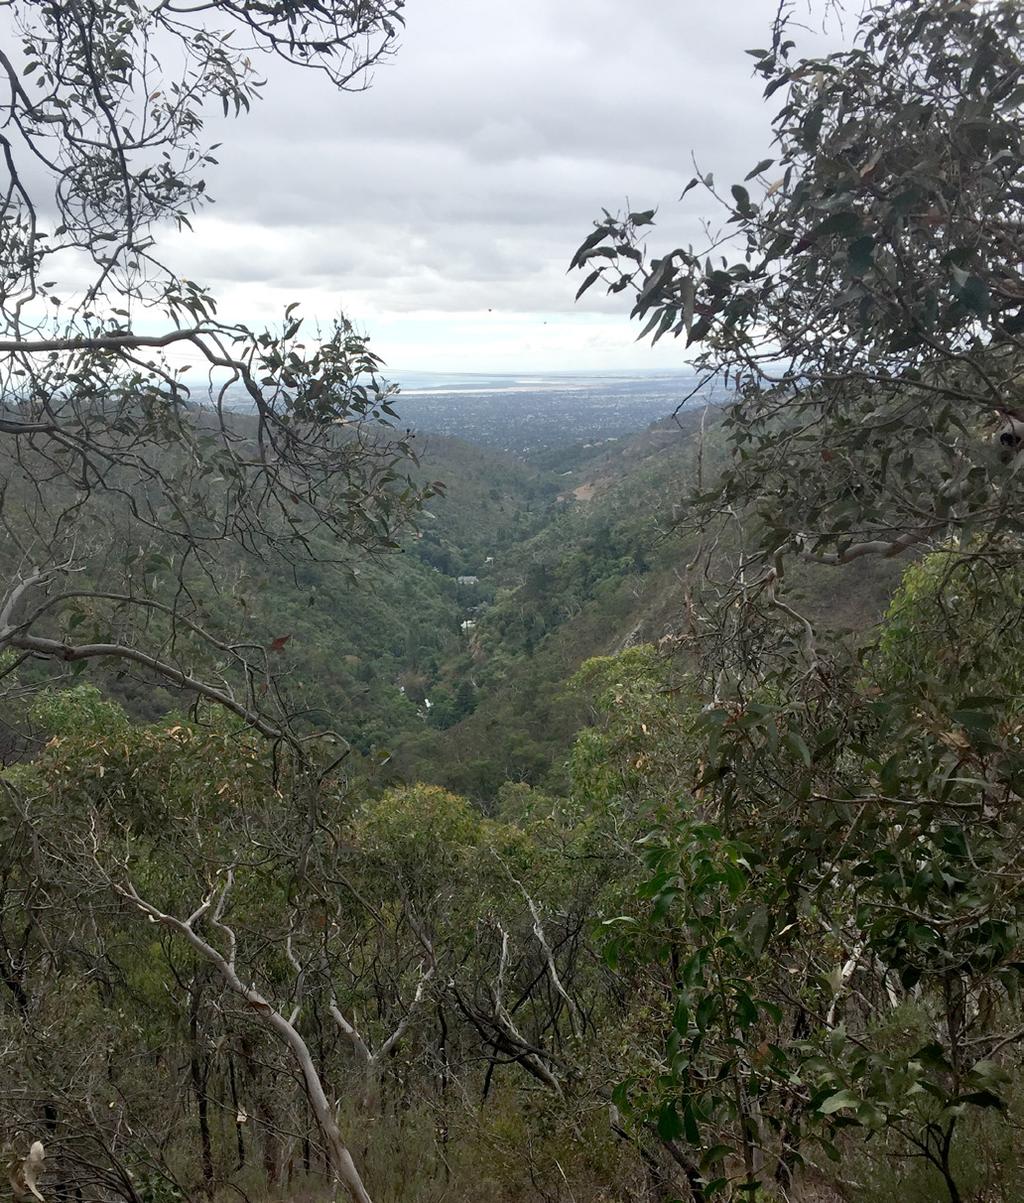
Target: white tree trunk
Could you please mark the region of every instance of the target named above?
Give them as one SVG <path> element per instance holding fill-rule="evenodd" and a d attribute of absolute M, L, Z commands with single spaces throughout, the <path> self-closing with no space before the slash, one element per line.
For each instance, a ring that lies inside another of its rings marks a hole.
<path fill-rule="evenodd" d="M 355 1203 L 372 1203 L 339 1128 L 319 1074 L 305 1041 L 293 1023 L 271 1005 L 253 985 L 246 985 L 238 975 L 235 964 L 235 935 L 222 921 L 224 906 L 233 881 L 230 871 L 210 917 L 212 925 L 223 934 L 228 944 L 227 954 L 222 953 L 197 933 L 193 925 L 211 909 L 212 895 L 188 920 L 181 920 L 160 910 L 139 896 L 132 884 L 114 887 L 151 919 L 181 934 L 202 955 L 217 968 L 228 987 L 248 1003 L 268 1027 L 272 1029 L 288 1047 L 300 1069 L 309 1103 L 325 1140 L 332 1172 L 336 1181 L 344 1185 Z"/>

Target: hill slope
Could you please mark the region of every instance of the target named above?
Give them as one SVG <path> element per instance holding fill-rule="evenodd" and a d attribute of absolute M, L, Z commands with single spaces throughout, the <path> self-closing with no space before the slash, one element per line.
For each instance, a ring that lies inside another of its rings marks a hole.
<path fill-rule="evenodd" d="M 432 780 L 484 801 L 493 797 L 505 779 L 558 788 L 564 784 L 563 758 L 574 733 L 587 719 L 581 704 L 565 684 L 588 657 L 610 654 L 636 643 L 655 641 L 679 628 L 684 619 L 682 573 L 694 550 L 673 528 L 673 515 L 695 478 L 700 414 L 692 413 L 657 423 L 638 436 L 614 445 L 569 448 L 561 461 L 560 492 L 539 529 L 501 551 L 483 571 L 479 588 L 491 603 L 472 615 L 460 653 L 439 665 L 432 688 L 440 706 L 429 716 L 427 729 L 396 739 L 393 770 L 400 778 Z M 879 618 L 903 565 L 880 560 L 851 573 L 815 565 L 804 565 L 794 573 L 794 591 L 805 613 L 825 629 L 863 629 Z M 709 428 L 703 452 L 710 471 L 716 452 L 716 436 Z"/>

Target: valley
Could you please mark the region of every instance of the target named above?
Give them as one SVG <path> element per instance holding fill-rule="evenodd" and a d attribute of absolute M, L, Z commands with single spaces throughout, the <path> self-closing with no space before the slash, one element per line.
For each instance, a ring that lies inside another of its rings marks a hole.
<path fill-rule="evenodd" d="M 1024 627 L 1024 11 L 1018 0 L 904 0 L 646 5 L 305 0 L 4 0 L 0 411 L 0 1141 L 14 1203 L 884 1203 L 1019 1203 L 1024 1164 L 1024 673 L 1013 636 Z"/>
<path fill-rule="evenodd" d="M 514 455 L 497 449 L 511 420 L 506 406 L 519 392 L 500 392 L 471 429 L 481 442 L 424 432 L 417 435 L 423 476 L 445 482 L 444 496 L 433 499 L 396 555 L 355 585 L 320 586 L 314 606 L 283 624 L 297 633 L 286 650 L 308 694 L 316 690 L 327 715 L 351 714 L 346 732 L 383 781 L 432 781 L 489 806 L 506 779 L 562 792 L 567 787 L 565 752 L 586 715 L 565 684 L 585 660 L 674 634 L 684 620 L 684 575 L 694 545 L 673 528 L 683 501 L 693 487 L 702 408 L 666 414 L 668 388 L 645 397 L 643 381 L 633 381 L 635 400 L 624 406 L 620 383 L 610 396 L 574 393 L 570 403 L 561 387 L 531 395 L 530 407 L 542 409 L 550 427 L 576 433 L 576 439 Z M 824 568 L 799 568 L 801 604 L 827 627 L 861 632 L 880 617 L 903 565 L 873 562 L 851 582 Z M 476 404 L 459 393 L 439 393 L 432 398 L 434 423 L 454 430 Z M 711 464 L 721 453 L 712 408 L 704 453 Z M 609 408 L 619 404 L 619 436 L 600 438 Z M 418 404 L 398 399 L 403 422 Z M 372 590 L 374 615 L 363 611 Z"/>
<path fill-rule="evenodd" d="M 222 551 L 219 581 L 190 581 L 194 603 L 220 638 L 270 648 L 275 709 L 304 731 L 331 730 L 347 744 L 349 771 L 370 774 L 378 786 L 430 782 L 464 795 L 486 810 L 509 780 L 560 793 L 567 791 L 566 752 L 587 716 L 577 694 L 566 685 L 585 660 L 674 636 L 684 623 L 689 566 L 696 544 L 677 528 L 695 481 L 699 442 L 705 471 L 713 471 L 725 455 L 716 406 L 673 411 L 675 400 L 692 381 L 636 378 L 566 390 L 564 380 L 537 382 L 491 375 L 486 394 L 431 390 L 427 413 L 423 393 L 397 397 L 395 428 L 412 430 L 419 482 L 441 484 L 388 554 L 337 560 L 326 545 L 297 565 L 281 554 L 245 561 L 227 544 Z M 811 565 L 796 568 L 797 599 L 815 623 L 863 633 L 881 614 L 903 564 L 872 560 L 853 580 Z M 98 663 L 82 678 L 103 685 L 139 720 L 152 721 L 191 705 L 190 696 L 136 666 Z M 532 448 L 511 435 L 522 423 L 541 432 Z M 79 681 L 79 665 L 58 668 L 55 683 Z M 30 663 L 23 671 L 27 683 L 43 679 Z"/>

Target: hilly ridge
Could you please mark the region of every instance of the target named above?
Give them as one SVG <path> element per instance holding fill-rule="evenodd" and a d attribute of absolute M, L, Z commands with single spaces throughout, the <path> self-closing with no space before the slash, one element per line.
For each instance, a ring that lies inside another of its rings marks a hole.
<path fill-rule="evenodd" d="M 418 479 L 443 483 L 391 556 L 335 563 L 329 551 L 296 566 L 278 558 L 246 562 L 225 543 L 217 582 L 192 581 L 193 603 L 222 639 L 268 649 L 276 706 L 306 729 L 332 729 L 351 745 L 352 767 L 374 768 L 380 780 L 437 782 L 488 806 L 505 780 L 563 790 L 565 752 L 588 715 L 568 682 L 587 659 L 659 639 L 679 629 L 684 617 L 682 577 L 694 550 L 673 524 L 696 479 L 698 447 L 707 472 L 720 456 L 716 411 L 685 410 L 626 435 L 605 434 L 606 406 L 578 394 L 565 412 L 561 392 L 549 399 L 551 429 L 560 421 L 578 437 L 525 454 L 499 450 L 500 430 L 487 446 L 434 432 L 417 432 Z M 861 629 L 880 614 L 901 566 L 883 560 L 852 575 L 807 566 L 799 573 L 804 609 L 817 623 Z M 138 718 L 150 720 L 189 707 L 193 698 L 133 665 L 98 663 L 86 669 Z M 55 625 L 54 634 L 86 631 L 106 620 L 93 603 Z M 20 672 L 28 688 L 43 683 L 43 669 L 28 662 Z M 86 665 L 57 666 L 58 680 L 76 678 Z M 173 585 L 172 557 L 156 556 L 161 571 Z M 465 399 L 452 393 L 450 424 L 454 424 Z M 220 672 L 198 644 L 188 654 Z M 638 426 L 651 408 L 632 411 Z"/>

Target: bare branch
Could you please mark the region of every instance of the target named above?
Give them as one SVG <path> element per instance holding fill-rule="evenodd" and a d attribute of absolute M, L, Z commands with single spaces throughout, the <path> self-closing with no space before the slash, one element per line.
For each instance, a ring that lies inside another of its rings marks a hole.
<path fill-rule="evenodd" d="M 258 712 L 239 702 L 226 691 L 199 679 L 167 662 L 127 645 L 112 643 L 82 644 L 76 645 L 49 638 L 14 632 L 4 640 L 7 645 L 39 656 L 70 662 L 106 657 L 130 661 L 146 667 L 168 682 L 213 702 L 239 717 L 267 738 L 294 742 L 294 737 L 269 721 Z"/>
<path fill-rule="evenodd" d="M 235 967 L 235 935 L 223 920 L 223 911 L 234 876 L 229 871 L 227 884 L 221 889 L 211 920 L 218 931 L 228 940 L 229 953 L 225 955 L 196 932 L 190 920 L 184 921 L 160 909 L 140 896 L 131 882 L 113 883 L 115 891 L 149 918 L 182 936 L 194 949 L 217 969 L 224 981 L 287 1046 L 300 1070 L 310 1104 L 327 1144 L 334 1175 L 347 1189 L 356 1203 L 372 1203 L 334 1117 L 334 1111 L 306 1043 L 299 1032 L 253 985 L 244 983 Z M 201 915 L 208 903 L 192 914 Z"/>

